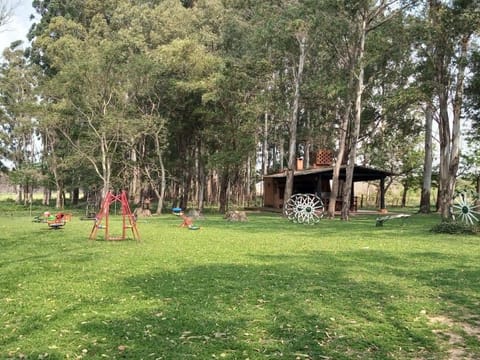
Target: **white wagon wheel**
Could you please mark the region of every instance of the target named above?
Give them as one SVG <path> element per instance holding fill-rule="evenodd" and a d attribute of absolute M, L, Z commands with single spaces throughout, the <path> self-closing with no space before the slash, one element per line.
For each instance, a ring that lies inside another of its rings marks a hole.
<path fill-rule="evenodd" d="M 473 225 L 474 223 L 478 223 L 480 215 L 479 208 L 480 210 L 480 205 L 476 205 L 479 198 L 479 194 L 473 191 L 464 191 L 459 193 L 455 196 L 451 210 L 454 220 L 458 219 L 463 222 L 467 224 Z"/>
<path fill-rule="evenodd" d="M 312 225 L 319 222 L 321 217 L 323 217 L 323 212 L 324 208 L 321 199 L 317 195 L 313 194 L 295 194 L 290 197 L 286 203 L 284 208 L 284 212 L 288 219 L 294 222 L 299 223 Z"/>

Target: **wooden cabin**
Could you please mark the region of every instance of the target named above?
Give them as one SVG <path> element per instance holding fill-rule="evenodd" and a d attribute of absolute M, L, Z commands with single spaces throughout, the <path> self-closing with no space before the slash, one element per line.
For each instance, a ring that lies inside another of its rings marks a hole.
<path fill-rule="evenodd" d="M 303 170 L 301 164 L 297 164 L 298 170 L 294 171 L 293 194 L 300 193 L 308 193 L 317 194 L 322 200 L 325 206 L 328 206 L 331 189 L 331 181 L 333 176 L 332 155 L 331 151 L 322 151 L 317 154 L 315 164 L 311 168 Z M 264 184 L 263 189 L 263 203 L 264 207 L 274 208 L 278 209 L 283 207 L 284 199 L 283 199 L 286 181 L 286 171 L 269 175 L 263 177 Z M 384 191 L 385 178 L 392 175 L 392 173 L 362 166 L 355 166 L 353 174 L 352 197 L 350 202 L 351 206 L 350 211 L 357 211 L 357 198 L 354 191 L 356 182 L 373 181 L 380 181 L 380 208 L 385 210 L 385 189 Z M 336 210 L 340 211 L 342 206 L 341 185 L 337 197 Z M 346 166 L 342 164 L 339 177 L 341 183 L 345 181 L 346 177 Z"/>

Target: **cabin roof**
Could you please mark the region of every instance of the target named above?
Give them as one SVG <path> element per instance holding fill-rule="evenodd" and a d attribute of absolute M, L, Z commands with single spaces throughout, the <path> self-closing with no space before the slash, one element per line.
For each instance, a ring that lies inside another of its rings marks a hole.
<path fill-rule="evenodd" d="M 393 173 L 368 167 L 355 165 L 353 177 L 353 181 L 366 181 L 383 179 L 389 176 L 395 175 Z M 322 167 L 312 168 L 304 170 L 298 170 L 294 172 L 294 176 L 296 177 L 312 175 L 320 174 L 324 176 L 332 178 L 333 176 L 333 167 L 329 166 Z M 264 178 L 286 178 L 286 172 L 279 173 L 268 175 L 264 175 Z M 345 177 L 346 167 L 345 165 L 342 165 L 340 171 L 340 177 Z"/>

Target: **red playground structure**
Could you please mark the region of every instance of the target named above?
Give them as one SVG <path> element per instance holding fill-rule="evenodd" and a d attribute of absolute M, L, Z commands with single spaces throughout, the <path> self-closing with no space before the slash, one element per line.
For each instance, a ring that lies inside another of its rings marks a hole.
<path fill-rule="evenodd" d="M 89 237 L 90 240 L 96 240 L 98 229 L 103 229 L 105 232 L 104 240 L 126 240 L 126 230 L 131 228 L 133 239 L 140 242 L 140 236 L 137 228 L 135 216 L 131 212 L 127 197 L 126 192 L 122 191 L 120 195 L 114 195 L 110 190 L 105 197 L 102 203 L 101 208 L 95 219 L 95 221 Z M 111 203 L 119 202 L 121 204 L 122 222 L 122 232 L 120 236 L 111 236 L 109 229 L 109 216 Z"/>

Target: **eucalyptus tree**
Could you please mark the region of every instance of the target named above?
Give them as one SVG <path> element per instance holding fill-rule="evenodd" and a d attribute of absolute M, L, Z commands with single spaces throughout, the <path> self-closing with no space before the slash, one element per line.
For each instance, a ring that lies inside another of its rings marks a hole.
<path fill-rule="evenodd" d="M 476 48 L 472 53 L 469 59 L 469 68 L 472 75 L 469 80 L 465 90 L 465 100 L 466 116 L 471 122 L 471 127 L 466 140 L 467 140 L 466 145 L 468 147 L 468 151 L 463 151 L 462 156 L 464 159 L 463 165 L 468 177 L 474 180 L 476 192 L 480 194 L 480 170 L 479 166 L 480 162 L 480 51 Z"/>
<path fill-rule="evenodd" d="M 352 94 L 353 112 L 352 120 L 349 125 L 350 131 L 347 139 L 349 146 L 345 185 L 343 189 L 342 214 L 342 220 L 349 220 L 349 213 L 353 172 L 357 155 L 357 148 L 359 141 L 361 126 L 362 112 L 364 105 L 364 92 L 369 81 L 374 78 L 375 74 L 366 74 L 367 66 L 370 62 L 374 62 L 376 57 L 375 53 L 370 41 L 372 35 L 382 27 L 387 25 L 395 16 L 401 16 L 404 7 L 409 6 L 410 3 L 403 4 L 399 1 L 358 1 L 350 3 L 343 10 L 344 16 L 352 35 L 348 37 L 351 51 L 350 55 L 351 73 Z M 375 41 L 383 40 L 388 42 L 388 35 L 394 36 L 385 32 L 385 38 L 376 37 Z"/>
<path fill-rule="evenodd" d="M 470 65 L 470 70 L 472 75 L 468 82 L 467 86 L 465 90 L 466 99 L 466 115 L 470 118 L 472 122 L 472 126 L 470 136 L 469 136 L 472 140 L 476 141 L 480 140 L 480 50 L 477 49 L 472 52 L 469 63 Z"/>
<path fill-rule="evenodd" d="M 433 163 L 433 121 L 434 113 L 432 104 L 429 100 L 425 105 L 424 114 L 425 119 L 424 140 L 424 159 L 422 181 L 422 186 L 420 198 L 420 207 L 419 212 L 424 213 L 430 213 L 431 209 L 431 193 L 432 185 Z"/>
<path fill-rule="evenodd" d="M 428 56 L 433 68 L 433 82 L 434 94 L 438 102 L 439 147 L 440 174 L 439 179 L 439 210 L 443 219 L 451 218 L 450 207 L 454 195 L 456 179 L 460 158 L 461 130 L 465 80 L 468 61 L 468 55 L 471 50 L 472 38 L 479 31 L 480 17 L 480 5 L 478 1 L 453 1 L 450 5 L 438 0 L 428 1 L 429 41 L 431 52 Z"/>
<path fill-rule="evenodd" d="M 56 74 L 52 77 L 44 88 L 45 99 L 51 100 L 49 110 L 55 111 L 58 115 L 54 120 L 54 125 L 70 143 L 72 147 L 89 161 L 103 182 L 103 196 L 110 190 L 113 160 L 118 143 L 122 123 L 117 119 L 120 115 L 117 106 L 120 101 L 118 85 L 122 78 L 119 74 L 118 68 L 121 64 L 123 54 L 113 41 L 106 40 L 100 48 L 99 43 L 104 39 L 89 35 L 88 30 L 79 24 L 61 17 L 55 17 L 47 28 L 47 33 L 38 37 L 37 43 L 51 60 L 51 67 L 56 70 Z M 100 28 L 106 28 L 104 23 L 101 19 L 97 18 L 98 23 L 94 25 L 93 30 Z M 52 38 L 52 33 L 57 35 Z"/>
<path fill-rule="evenodd" d="M 134 158 L 139 123 L 136 119 L 143 104 L 135 104 L 138 99 L 137 92 L 146 90 L 141 88 L 140 80 L 145 78 L 143 70 L 133 64 L 138 63 L 138 58 L 146 58 L 144 52 L 147 47 L 144 34 L 145 27 L 137 26 L 148 9 L 140 9 L 118 1 L 104 2 L 71 2 L 60 5 L 54 2 L 44 1 L 36 4 L 40 10 L 45 9 L 46 16 L 35 29 L 36 36 L 31 57 L 43 66 L 46 76 L 46 80 L 42 89 L 42 98 L 49 114 L 43 120 L 67 140 L 78 156 L 87 161 L 102 182 L 103 195 L 112 188 L 126 188 L 136 183 L 128 173 L 136 173 L 125 159 L 126 155 Z M 131 22 L 126 20 L 126 13 L 133 15 Z M 53 17 L 47 14 L 58 15 Z"/>
<path fill-rule="evenodd" d="M 175 0 L 166 0 L 154 7 L 149 15 L 152 26 L 150 37 L 148 55 L 156 64 L 153 77 L 154 83 L 151 95 L 157 99 L 157 113 L 164 122 L 169 135 L 164 144 L 164 165 L 168 170 L 168 178 L 173 199 L 183 208 L 187 207 L 189 200 L 196 200 L 200 208 L 203 207 L 203 197 L 206 177 L 205 170 L 207 162 L 208 124 L 209 113 L 205 104 L 213 97 L 217 73 L 221 67 L 220 59 L 216 52 L 219 46 L 219 28 L 223 14 L 223 7 L 220 1 L 204 1 L 193 4 L 184 4 Z M 196 192 L 196 199 L 192 194 Z"/>
<path fill-rule="evenodd" d="M 405 206 L 407 192 L 413 188 L 419 186 L 422 172 L 424 152 L 422 145 L 422 125 L 414 114 L 410 115 L 408 111 L 405 111 L 403 117 L 400 113 L 401 111 L 399 108 L 394 120 L 377 122 L 377 131 L 371 133 L 365 141 L 361 153 L 365 162 L 372 166 L 381 168 L 394 174 L 384 188 L 386 192 L 392 184 L 394 179 L 403 185 L 402 206 Z M 384 116 L 393 115 L 387 112 Z"/>
<path fill-rule="evenodd" d="M 78 183 L 90 183 L 90 176 L 85 176 L 87 171 L 76 172 L 80 167 L 67 167 L 71 160 L 81 164 L 84 170 L 90 171 L 94 166 L 84 167 L 86 151 L 80 150 L 81 141 L 90 137 L 84 135 L 86 121 L 80 115 L 79 97 L 74 88 L 81 89 L 82 83 L 75 84 L 76 77 L 82 77 L 75 73 L 75 68 L 80 69 L 80 61 L 87 69 L 88 50 L 93 48 L 84 45 L 89 34 L 90 24 L 98 30 L 99 17 L 105 20 L 111 18 L 117 2 L 113 1 L 98 2 L 73 0 L 62 2 L 46 0 L 34 0 L 32 4 L 34 8 L 40 16 L 38 21 L 31 29 L 29 36 L 33 41 L 29 54 L 31 62 L 39 65 L 42 70 L 39 92 L 43 111 L 39 116 L 39 120 L 44 140 L 44 161 L 50 167 L 49 172 L 53 173 L 58 194 L 62 194 L 68 177 Z M 57 207 L 60 200 L 62 195 L 57 195 Z M 74 188 L 74 194 L 79 192 Z"/>
<path fill-rule="evenodd" d="M 288 144 L 287 151 L 287 171 L 286 184 L 283 196 L 285 200 L 291 196 L 293 189 L 293 179 L 296 161 L 298 154 L 298 120 L 303 109 L 302 96 L 302 85 L 309 59 L 309 51 L 315 38 L 312 13 L 315 8 L 310 2 L 305 3 L 293 2 L 260 3 L 257 8 L 257 21 L 259 32 L 258 43 L 262 47 L 264 58 L 273 60 L 270 74 L 277 74 L 273 86 L 278 88 L 280 102 L 276 104 L 282 110 L 275 121 L 285 124 Z M 284 29 L 279 33 L 277 29 Z"/>
<path fill-rule="evenodd" d="M 353 70 L 355 65 L 350 42 L 352 31 L 342 3 L 335 1 L 324 1 L 315 14 L 316 39 L 312 57 L 308 62 L 314 66 L 307 68 L 307 73 L 317 72 L 306 80 L 310 83 L 316 83 L 313 93 L 306 94 L 310 104 L 319 104 L 323 109 L 322 114 L 324 118 L 323 133 L 324 133 L 322 146 L 331 149 L 334 153 L 333 162 L 333 178 L 327 212 L 329 218 L 333 218 L 335 214 L 335 205 L 340 186 L 340 169 L 348 152 L 347 145 L 347 137 L 350 127 L 349 125 L 353 107 L 351 94 L 355 78 Z"/>
<path fill-rule="evenodd" d="M 180 206 L 185 209 L 191 194 L 191 187 L 195 174 L 195 153 L 203 153 L 202 143 L 205 138 L 205 108 L 203 104 L 203 98 L 209 91 L 215 78 L 215 73 L 219 62 L 215 56 L 207 52 L 204 46 L 190 39 L 178 39 L 159 47 L 155 52 L 155 56 L 159 59 L 158 66 L 166 82 L 163 89 L 163 101 L 160 105 L 160 112 L 168 121 L 168 129 L 170 133 L 168 148 L 171 156 L 170 163 L 172 169 L 171 173 L 175 178 L 181 192 L 175 197 L 180 197 Z"/>
<path fill-rule="evenodd" d="M 2 159 L 13 169 L 10 173 L 11 180 L 17 185 L 17 201 L 32 201 L 33 187 L 40 183 L 41 177 L 40 165 L 38 127 L 34 116 L 36 105 L 36 100 L 34 92 L 37 82 L 37 78 L 34 70 L 30 65 L 22 50 L 17 47 L 21 43 L 17 42 L 3 52 L 3 62 L 0 69 L 0 108 L 1 128 L 0 138 L 2 151 Z"/>
<path fill-rule="evenodd" d="M 427 23 L 428 4 L 424 3 L 416 7 L 409 17 L 409 26 L 412 33 L 416 35 L 412 43 L 412 58 L 416 59 L 417 73 L 411 78 L 415 79 L 414 83 L 417 90 L 416 93 L 418 100 L 418 108 L 424 119 L 424 156 L 422 188 L 421 190 L 419 212 L 424 213 L 430 213 L 431 209 L 432 178 L 433 174 L 434 146 L 433 138 L 434 130 L 434 117 L 436 117 L 436 106 L 434 96 L 434 80 L 433 82 L 434 70 L 430 58 L 434 47 L 433 42 L 426 40 L 430 38 Z"/>
<path fill-rule="evenodd" d="M 392 18 L 385 24 L 370 35 L 369 51 L 370 57 L 366 69 L 367 86 L 365 87 L 361 125 L 363 130 L 360 139 L 362 147 L 359 151 L 365 164 L 381 168 L 394 174 L 385 185 L 385 192 L 395 179 L 404 185 L 404 196 L 416 181 L 420 166 L 419 155 L 424 155 L 424 150 L 420 148 L 419 138 L 423 133 L 422 120 L 418 110 L 424 96 L 418 86 L 418 82 L 411 81 L 417 74 L 417 67 L 415 61 L 411 55 L 411 46 L 416 32 L 411 28 L 407 16 L 397 16 Z M 391 37 L 387 34 L 396 34 Z M 390 45 L 395 42 L 395 46 Z"/>
<path fill-rule="evenodd" d="M 238 205 L 242 205 L 244 200 L 250 197 L 254 179 L 252 175 L 255 170 L 255 157 L 257 101 L 264 75 L 259 70 L 257 52 L 253 44 L 253 40 L 255 26 L 251 17 L 254 8 L 253 4 L 238 2 L 233 2 L 214 8 L 218 11 L 223 9 L 222 21 L 217 24 L 217 48 L 213 50 L 219 60 L 212 90 L 205 98 L 205 126 L 202 130 L 202 135 L 205 148 L 209 155 L 207 168 L 209 173 L 218 177 L 218 187 L 217 196 L 220 212 L 226 212 L 233 201 Z"/>
<path fill-rule="evenodd" d="M 348 220 L 350 204 L 353 170 L 357 157 L 357 150 L 362 142 L 362 132 L 366 136 L 372 119 L 365 116 L 369 101 L 376 93 L 374 79 L 381 74 L 393 73 L 397 69 L 388 69 L 394 48 L 391 43 L 396 42 L 395 36 L 402 33 L 401 25 L 396 25 L 395 31 L 390 23 L 397 15 L 401 15 L 402 8 L 399 1 L 361 1 L 347 2 L 325 1 L 318 17 L 325 19 L 321 24 L 322 34 L 329 34 L 321 37 L 324 45 L 322 52 L 330 55 L 330 62 L 324 62 L 323 71 L 327 73 L 323 95 L 327 99 L 334 102 L 336 106 L 329 111 L 327 116 L 331 119 L 335 136 L 337 148 L 333 169 L 333 178 L 328 211 L 328 217 L 334 217 L 336 200 L 339 189 L 342 189 L 342 219 Z M 346 178 L 341 187 L 340 174 L 341 165 L 347 164 Z"/>
<path fill-rule="evenodd" d="M 33 5 L 43 17 L 30 34 L 35 40 L 31 53 L 32 59 L 42 66 L 47 77 L 41 96 L 52 115 L 52 124 L 70 143 L 72 148 L 86 160 L 103 183 L 103 193 L 111 186 L 129 187 L 136 199 L 143 186 L 148 184 L 163 197 L 162 192 L 155 185 L 159 180 L 154 176 L 160 176 L 161 190 L 166 184 L 166 165 L 170 168 L 170 179 L 178 179 L 185 191 L 182 206 L 186 206 L 193 171 L 192 160 L 202 127 L 203 98 L 210 90 L 218 63 L 212 53 L 216 46 L 215 19 L 221 19 L 221 2 L 191 2 L 182 4 L 179 0 L 153 1 L 131 1 L 112 0 L 103 2 L 74 0 L 63 2 L 36 0 Z M 151 153 L 156 154 L 155 159 L 162 164 L 159 172 L 151 163 Z M 165 136 L 167 131 L 170 135 L 168 142 Z M 207 14 L 215 14 L 209 20 Z M 149 134 L 146 125 L 151 126 Z"/>

